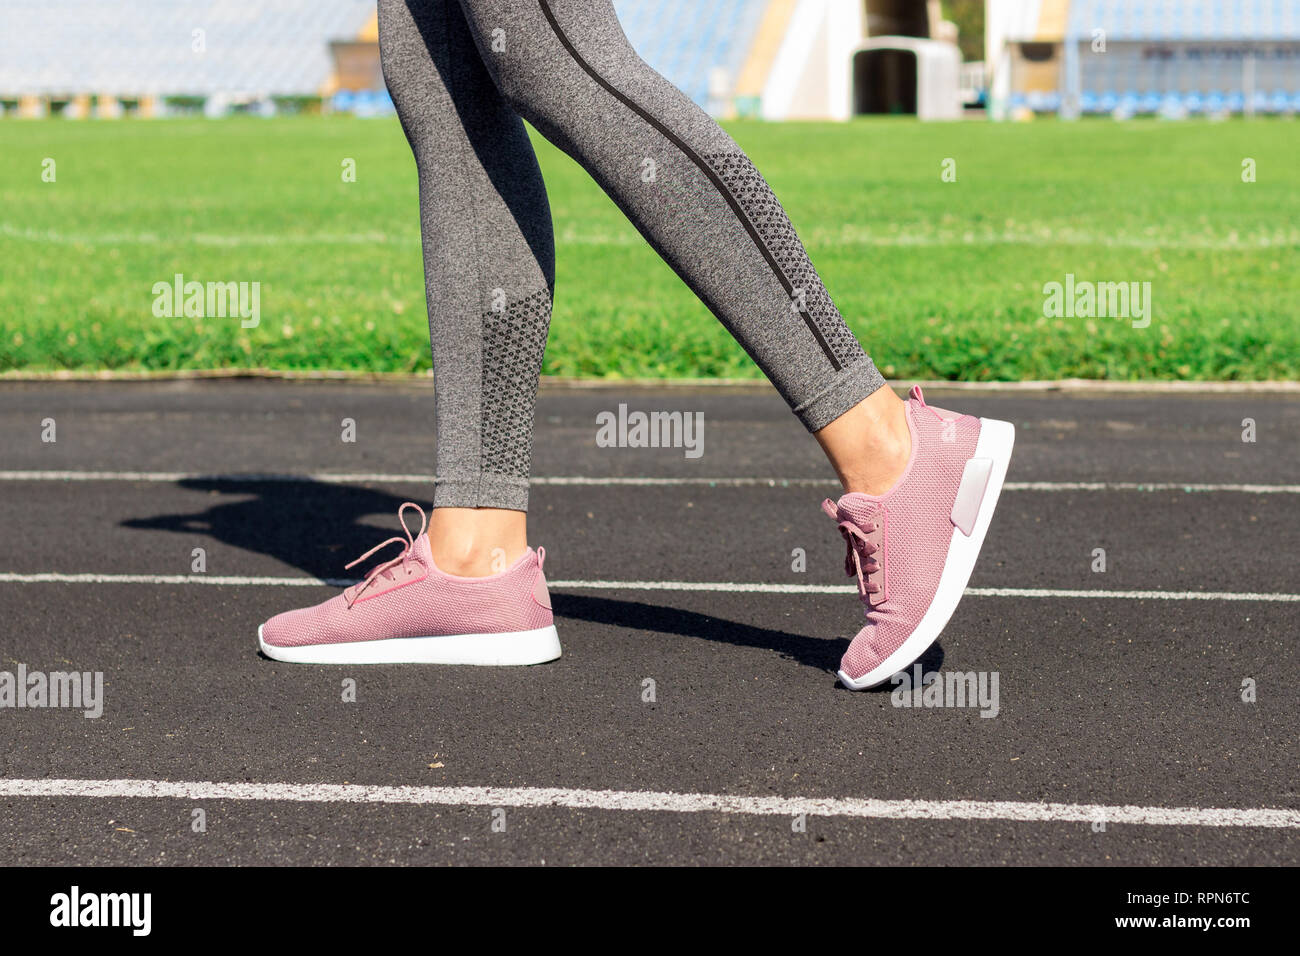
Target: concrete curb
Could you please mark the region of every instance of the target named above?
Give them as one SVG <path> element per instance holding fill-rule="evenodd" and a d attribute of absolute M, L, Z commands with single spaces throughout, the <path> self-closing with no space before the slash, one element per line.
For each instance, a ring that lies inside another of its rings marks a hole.
<path fill-rule="evenodd" d="M 402 373 L 381 373 L 345 370 L 201 369 L 169 371 L 11 371 L 0 373 L 0 383 L 76 383 L 103 382 L 124 383 L 217 380 L 257 380 L 314 383 L 391 384 L 433 387 L 432 372 Z M 906 380 L 893 383 L 900 390 L 917 383 L 927 390 L 938 391 L 1038 393 L 1042 392 L 1078 393 L 1217 394 L 1300 393 L 1300 381 L 1192 381 L 1178 380 L 1122 381 L 1081 379 L 980 382 Z M 773 386 L 761 379 L 598 379 L 543 376 L 541 389 L 578 389 L 601 390 L 670 388 L 675 389 L 722 389 L 764 392 Z"/>

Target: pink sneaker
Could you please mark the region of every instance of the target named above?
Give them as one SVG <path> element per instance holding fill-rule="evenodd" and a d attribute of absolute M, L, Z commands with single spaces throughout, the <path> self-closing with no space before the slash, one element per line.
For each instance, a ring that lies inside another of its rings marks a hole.
<path fill-rule="evenodd" d="M 897 485 L 882 497 L 850 492 L 836 502 L 823 501 L 823 511 L 836 520 L 847 543 L 846 573 L 856 576 L 868 623 L 852 640 L 841 662 L 838 678 L 852 690 L 876 686 L 916 661 L 938 637 L 964 593 L 1000 495 L 1014 443 L 1014 425 L 1006 422 L 958 414 L 926 405 L 920 387 L 913 387 L 906 408 L 912 442 L 911 460 Z"/>
<path fill-rule="evenodd" d="M 258 628 L 259 647 L 267 656 L 281 661 L 326 664 L 423 663 L 493 665 L 528 665 L 560 658 L 561 652 L 543 571 L 544 549 L 529 550 L 508 569 L 488 577 L 459 577 L 439 571 L 432 559 L 423 509 L 408 501 L 397 512 L 406 537 L 393 537 L 349 564 L 349 568 L 394 542 L 404 545 L 401 554 L 372 568 L 361 582 L 319 605 L 276 615 Z M 414 539 L 403 517 L 408 507 L 421 513 L 422 529 Z"/>

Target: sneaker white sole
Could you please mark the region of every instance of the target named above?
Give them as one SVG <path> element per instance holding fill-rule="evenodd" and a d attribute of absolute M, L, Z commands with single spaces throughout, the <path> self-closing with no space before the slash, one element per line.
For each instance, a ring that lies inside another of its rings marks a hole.
<path fill-rule="evenodd" d="M 517 666 L 538 664 L 558 659 L 562 654 L 555 625 L 527 631 L 384 639 L 365 641 L 295 646 L 279 646 L 266 643 L 259 624 L 258 641 L 261 652 L 272 659 L 288 662 L 323 664 L 373 664 L 420 663 L 495 666 Z"/>
<path fill-rule="evenodd" d="M 986 459 L 992 462 L 971 535 L 967 535 L 954 526 L 942 574 L 934 599 L 911 635 L 881 663 L 860 678 L 851 678 L 842 670 L 838 672 L 839 679 L 849 689 L 860 690 L 879 685 L 917 660 L 938 638 L 960 602 L 976 562 L 1000 495 L 1014 445 L 1015 429 L 1010 422 L 980 418 L 980 435 L 971 460 Z"/>

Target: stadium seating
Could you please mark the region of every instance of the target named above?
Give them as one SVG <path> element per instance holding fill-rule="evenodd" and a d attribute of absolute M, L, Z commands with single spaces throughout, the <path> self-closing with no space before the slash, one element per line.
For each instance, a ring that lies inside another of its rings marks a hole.
<path fill-rule="evenodd" d="M 1070 0 L 1070 35 L 1081 40 L 1082 76 L 1079 107 L 1085 113 L 1159 114 L 1163 116 L 1212 115 L 1245 110 L 1243 63 L 1247 42 L 1258 48 L 1255 65 L 1256 87 L 1250 102 L 1257 112 L 1292 112 L 1300 102 L 1300 0 Z M 1146 56 L 1144 46 L 1163 43 L 1177 53 L 1163 62 Z M 1098 28 L 1104 31 L 1107 48 L 1104 54 L 1089 55 L 1088 42 Z M 1181 44 L 1200 45 L 1196 59 L 1182 53 Z"/>
<path fill-rule="evenodd" d="M 1212 116 L 1245 111 L 1291 113 L 1300 105 L 1300 0 L 1060 0 L 1040 8 L 1026 3 L 1027 19 L 1015 26 L 1009 38 L 1022 44 L 1051 43 L 1056 47 L 1052 75 L 1026 57 L 1012 60 L 1014 70 L 1004 101 L 1013 111 L 1053 112 L 1072 104 L 1074 92 L 1081 113 L 1129 115 L 1158 114 L 1165 117 Z M 1044 20 L 1051 11 L 1064 14 Z"/>
<path fill-rule="evenodd" d="M 1293 0 L 1070 0 L 1070 15 L 1073 26 L 1086 37 L 1094 26 L 1104 26 L 1109 41 L 1154 41 L 1295 39 L 1300 33 L 1300 5 Z"/>
<path fill-rule="evenodd" d="M 354 38 L 374 15 L 374 0 L 64 0 L 3 0 L 3 27 L 0 31 L 0 96 L 30 95 L 56 97 L 77 93 L 105 93 L 117 96 L 192 96 L 212 98 L 214 116 L 228 105 L 280 96 L 310 95 L 327 88 L 332 72 L 329 41 Z M 628 37 L 641 56 L 702 106 L 709 106 L 711 74 L 721 69 L 733 83 L 751 45 L 768 0 L 614 0 Z M 383 88 L 330 98 L 330 109 L 380 116 L 393 108 Z"/>
<path fill-rule="evenodd" d="M 5 29 L 0 29 L 0 94 L 65 94 L 78 91 L 144 95 L 210 95 L 218 92 L 262 97 L 309 94 L 322 88 L 332 72 L 328 40 L 354 36 L 374 13 L 374 0 L 278 0 L 274 2 L 207 0 L 4 0 Z"/>
<path fill-rule="evenodd" d="M 733 83 L 753 40 L 768 0 L 615 0 L 615 7 L 629 41 L 643 59 L 703 107 L 708 105 L 710 72 L 720 67 Z"/>

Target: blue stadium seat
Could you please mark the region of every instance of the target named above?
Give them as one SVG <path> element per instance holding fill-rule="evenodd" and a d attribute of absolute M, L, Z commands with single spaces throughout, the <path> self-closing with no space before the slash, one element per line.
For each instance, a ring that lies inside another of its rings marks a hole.
<path fill-rule="evenodd" d="M 1178 92 L 1171 91 L 1162 96 L 1157 111 L 1163 117 L 1175 118 L 1186 115 L 1187 110 L 1182 97 Z"/>
<path fill-rule="evenodd" d="M 1027 105 L 1035 112 L 1046 112 L 1055 111 L 1059 106 L 1059 97 L 1055 92 L 1034 91 L 1027 93 Z"/>

